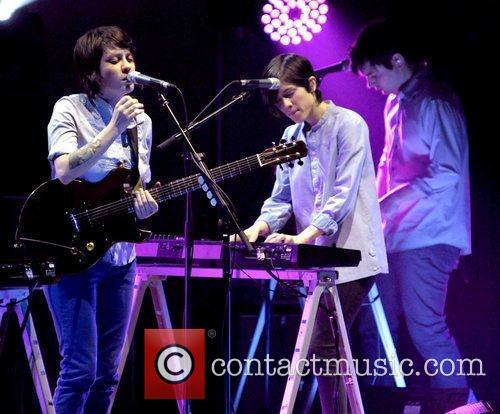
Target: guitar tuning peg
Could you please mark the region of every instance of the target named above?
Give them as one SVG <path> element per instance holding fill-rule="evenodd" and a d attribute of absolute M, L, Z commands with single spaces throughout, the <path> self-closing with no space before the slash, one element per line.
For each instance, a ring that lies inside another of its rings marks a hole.
<path fill-rule="evenodd" d="M 299 166 L 302 166 L 304 163 L 300 158 L 297 163 L 298 163 Z"/>
<path fill-rule="evenodd" d="M 280 164 L 278 165 L 281 170 L 283 171 L 284 170 L 282 165 Z"/>
<path fill-rule="evenodd" d="M 286 143 L 286 139 L 282 138 L 282 140 L 281 138 L 279 142 L 281 143 L 279 144 L 285 144 Z"/>
<path fill-rule="evenodd" d="M 292 142 L 295 142 L 296 141 L 296 137 L 294 136 L 292 136 L 291 139 Z"/>
<path fill-rule="evenodd" d="M 289 168 L 293 168 L 294 166 L 294 164 L 291 160 L 288 164 Z"/>

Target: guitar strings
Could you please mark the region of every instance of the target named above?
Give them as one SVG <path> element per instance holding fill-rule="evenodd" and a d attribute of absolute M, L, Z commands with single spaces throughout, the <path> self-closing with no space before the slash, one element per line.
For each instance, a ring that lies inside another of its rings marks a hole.
<path fill-rule="evenodd" d="M 276 161 L 284 162 L 279 158 L 284 156 L 274 152 L 269 154 L 264 153 L 255 155 L 214 168 L 210 171 L 216 181 L 220 181 L 251 170 L 259 166 L 263 166 L 259 157 L 265 155 L 269 156 Z M 153 188 L 149 190 L 151 194 L 156 201 L 161 202 L 200 188 L 198 180 L 201 174 L 197 174 L 192 176 L 181 178 L 158 188 Z M 78 218 L 86 216 L 89 221 L 96 220 L 110 214 L 116 214 L 124 211 L 129 214 L 134 211 L 133 202 L 133 196 L 127 196 L 122 199 L 75 214 Z M 287 155 L 290 159 L 297 158 L 306 155 L 300 153 L 300 148 L 296 153 Z M 229 172 L 229 177 L 223 177 L 228 174 Z M 236 169 L 237 173 L 232 175 Z"/>
<path fill-rule="evenodd" d="M 179 179 L 156 189 L 151 189 L 153 198 L 158 194 L 157 201 L 162 202 L 196 189 L 200 188 L 198 181 L 200 174 Z M 119 213 L 124 210 L 129 213 L 133 212 L 133 197 L 129 196 L 122 199 L 74 215 L 77 217 L 86 216 L 90 220 L 95 220 L 107 215 Z M 263 154 L 255 155 L 236 161 L 232 162 L 223 166 L 214 168 L 211 172 L 217 182 L 218 181 L 233 177 L 232 171 L 238 170 L 237 175 L 251 170 L 255 168 L 252 164 L 256 163 L 261 167 L 259 156 Z M 287 154 L 290 159 L 298 158 L 305 155 L 299 151 L 294 154 Z M 283 154 L 269 153 L 268 155 L 274 155 L 274 161 L 279 162 L 284 162 L 280 158 Z M 230 173 L 228 178 L 223 176 Z M 165 194 L 169 197 L 164 198 Z"/>
<path fill-rule="evenodd" d="M 181 178 L 156 189 L 154 188 L 150 190 L 153 197 L 158 197 L 155 201 L 162 202 L 168 200 L 200 188 L 198 181 L 200 173 L 192 176 Z M 258 155 L 254 155 L 222 166 L 214 168 L 211 172 L 217 182 L 251 170 L 262 165 Z M 133 212 L 133 197 L 130 196 L 105 205 L 88 210 L 78 214 L 90 216 L 88 220 L 97 219 L 109 214 L 115 214 L 121 212 L 126 206 L 126 212 Z M 290 159 L 294 159 L 304 155 L 297 151 L 295 154 L 289 155 Z M 274 159 L 275 163 L 283 162 L 277 154 Z M 232 173 L 237 170 L 236 174 Z M 268 165 L 270 160 L 267 160 Z"/>
<path fill-rule="evenodd" d="M 198 181 L 200 174 L 195 175 L 181 178 L 157 188 L 153 188 L 149 190 L 154 199 L 159 202 L 162 202 L 201 187 Z M 123 211 L 129 212 L 133 212 L 133 196 L 129 195 L 119 200 L 75 214 L 75 217 L 81 218 L 86 216 L 89 220 L 96 220 L 106 215 L 119 213 Z M 260 165 L 258 156 L 254 155 L 225 165 L 220 167 L 217 167 L 210 171 L 216 182 L 249 171 L 255 168 L 255 164 Z"/>
<path fill-rule="evenodd" d="M 196 187 L 198 180 L 199 174 L 194 175 L 179 179 L 158 188 L 153 188 L 149 191 L 154 194 L 158 194 L 160 198 L 169 192 L 182 194 L 182 189 L 185 188 Z M 133 196 L 128 196 L 105 205 L 96 207 L 74 215 L 78 217 L 85 215 L 89 215 L 94 213 L 114 211 L 123 207 L 123 203 L 127 204 L 126 207 L 132 206 Z M 219 175 L 226 172 L 224 170 L 231 170 L 230 166 L 222 166 L 224 167 L 216 168 L 211 172 L 215 176 Z M 220 177 L 216 177 L 217 180 Z"/>

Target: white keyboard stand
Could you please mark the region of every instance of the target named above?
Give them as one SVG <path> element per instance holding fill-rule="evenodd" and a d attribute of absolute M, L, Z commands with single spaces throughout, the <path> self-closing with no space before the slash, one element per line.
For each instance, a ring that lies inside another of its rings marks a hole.
<path fill-rule="evenodd" d="M 33 381 L 42 413 L 45 414 L 55 414 L 53 400 L 46 373 L 33 320 L 30 313 L 26 327 L 22 333 L 22 339 Z M 10 317 L 16 315 L 19 325 L 22 323 L 26 309 L 27 301 L 16 303 L 16 302 L 27 297 L 28 293 L 28 289 L 6 289 L 0 291 L 0 302 L 3 306 L 0 309 L 0 343 L 5 342 Z"/>
<path fill-rule="evenodd" d="M 118 370 L 118 378 L 121 378 L 133 338 L 136 325 L 146 290 L 149 288 L 151 293 L 158 329 L 171 329 L 172 325 L 166 301 L 162 280 L 166 278 L 146 275 L 138 272 L 135 279 L 132 307 L 130 320 L 127 331 Z M 185 409 L 185 400 L 177 399 L 177 405 L 179 413 L 184 413 Z M 118 387 L 117 386 L 111 398 L 111 407 L 114 401 Z"/>
<path fill-rule="evenodd" d="M 335 323 L 338 328 L 339 336 L 339 355 L 342 361 L 347 361 L 348 367 L 347 373 L 344 364 L 339 364 L 344 382 L 350 408 L 352 414 L 364 414 L 363 406 L 350 346 L 349 339 L 335 282 L 338 274 L 334 271 L 319 271 L 317 278 L 309 280 L 307 297 L 303 311 L 291 365 L 292 371 L 288 378 L 281 406 L 280 414 L 292 414 L 301 378 L 300 374 L 296 374 L 297 370 L 302 368 L 303 364 L 299 364 L 299 360 L 304 362 L 307 358 L 317 312 L 323 293 L 328 292 L 331 296 L 333 307 L 332 312 L 335 316 Z M 308 283 L 304 279 L 304 284 Z"/>
<path fill-rule="evenodd" d="M 302 358 L 307 358 L 313 328 L 321 296 L 325 290 L 329 292 L 332 298 L 336 324 L 339 332 L 339 356 L 344 361 L 348 361 L 348 372 L 342 371 L 349 404 L 352 414 L 365 414 L 356 375 L 346 327 L 335 282 L 338 274 L 334 271 L 316 271 L 279 271 L 280 278 L 284 280 L 302 280 L 305 286 L 308 286 L 308 293 L 303 311 L 292 362 L 292 366 L 296 366 L 298 361 Z M 145 292 L 149 288 L 151 292 L 158 328 L 168 329 L 172 327 L 162 283 L 168 276 L 181 275 L 182 268 L 177 268 L 161 266 L 138 266 L 138 274 L 135 281 L 135 286 L 131 316 L 122 353 L 118 374 L 120 378 L 124 368 L 134 333 Z M 282 403 L 280 414 L 292 414 L 301 378 L 301 375 L 289 375 Z M 219 277 L 220 270 L 193 268 L 193 275 L 199 277 Z M 249 270 L 248 273 L 254 278 L 269 278 L 266 272 Z M 177 399 L 178 413 L 184 413 L 184 400 Z M 241 276 L 239 270 L 235 270 L 236 278 L 246 278 L 246 274 Z M 343 368 L 343 363 L 339 365 Z"/>
<path fill-rule="evenodd" d="M 393 360 L 394 366 L 401 367 L 400 363 L 384 310 L 383 306 L 376 283 L 374 283 L 368 295 L 373 315 L 377 328 L 377 330 L 383 346 L 387 360 Z M 396 388 L 406 388 L 406 384 L 404 376 L 399 370 L 391 371 L 391 375 L 395 382 Z"/>

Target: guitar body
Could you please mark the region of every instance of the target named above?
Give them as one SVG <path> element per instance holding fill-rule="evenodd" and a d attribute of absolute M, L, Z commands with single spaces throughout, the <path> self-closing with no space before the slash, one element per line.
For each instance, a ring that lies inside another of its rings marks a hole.
<path fill-rule="evenodd" d="M 113 244 L 119 241 L 140 242 L 146 239 L 151 233 L 138 228 L 135 215 L 129 209 L 128 213 L 117 206 L 125 206 L 120 200 L 130 196 L 124 190 L 124 186 L 131 182 L 131 171 L 121 168 L 117 168 L 109 173 L 104 180 L 94 183 L 77 180 L 65 185 L 58 180 L 50 180 L 40 185 L 27 199 L 22 209 L 16 234 L 16 242 L 23 244 L 29 254 L 57 258 L 57 271 L 61 274 L 69 274 L 82 272 L 97 262 Z"/>

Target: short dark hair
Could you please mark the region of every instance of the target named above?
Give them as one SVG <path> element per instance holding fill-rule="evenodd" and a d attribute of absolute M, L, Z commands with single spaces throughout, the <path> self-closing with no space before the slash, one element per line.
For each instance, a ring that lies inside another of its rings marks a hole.
<path fill-rule="evenodd" d="M 391 70 L 392 66 L 391 60 L 395 53 L 399 53 L 404 57 L 409 66 L 415 67 L 426 61 L 421 45 L 416 44 L 411 35 L 411 28 L 393 21 L 385 20 L 373 23 L 364 28 L 358 37 L 350 52 L 351 64 L 351 70 L 357 75 L 365 63 L 372 65 L 382 65 Z"/>
<path fill-rule="evenodd" d="M 109 47 L 117 47 L 123 49 L 128 49 L 133 55 L 136 50 L 135 44 L 129 35 L 120 28 L 116 26 L 101 26 L 88 31 L 79 38 L 76 43 L 74 49 L 73 57 L 80 83 L 83 90 L 90 98 L 94 98 L 96 94 L 100 91 L 99 81 L 100 71 L 100 63 L 104 50 Z"/>
<path fill-rule="evenodd" d="M 266 67 L 263 74 L 263 78 L 277 78 L 281 81 L 305 88 L 309 92 L 311 91 L 308 79 L 312 76 L 316 76 L 310 61 L 304 57 L 296 54 L 280 54 L 273 58 Z M 278 91 L 274 90 L 266 90 L 261 93 L 265 104 L 268 105 L 271 111 L 274 115 L 279 116 L 280 114 L 276 107 Z M 319 103 L 323 101 L 322 93 L 317 86 L 314 93 Z M 317 78 L 317 83 L 319 87 L 319 81 Z"/>

